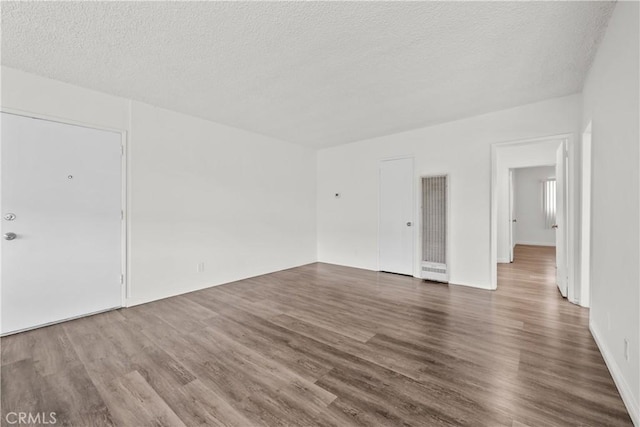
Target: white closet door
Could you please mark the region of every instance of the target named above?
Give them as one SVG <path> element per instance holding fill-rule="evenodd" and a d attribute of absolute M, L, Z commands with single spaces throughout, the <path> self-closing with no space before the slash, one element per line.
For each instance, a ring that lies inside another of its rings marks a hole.
<path fill-rule="evenodd" d="M 2 189 L 1 200 L 2 214 L 1 333 L 6 334 L 121 306 L 122 239 L 121 226 L 122 191 L 121 170 L 121 135 L 117 133 L 2 113 Z"/>
<path fill-rule="evenodd" d="M 381 271 L 410 275 L 413 275 L 413 250 L 414 246 L 413 239 L 413 216 L 414 212 L 413 201 L 413 158 L 382 161 L 380 165 L 380 197 L 379 220 L 379 267 Z"/>

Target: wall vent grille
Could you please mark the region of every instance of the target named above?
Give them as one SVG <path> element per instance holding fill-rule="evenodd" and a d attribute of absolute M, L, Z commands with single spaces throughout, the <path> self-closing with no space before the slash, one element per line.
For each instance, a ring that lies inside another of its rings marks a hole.
<path fill-rule="evenodd" d="M 449 273 L 447 255 L 448 235 L 447 231 L 448 221 L 448 191 L 447 176 L 422 177 L 422 271 L 422 279 L 447 282 Z"/>

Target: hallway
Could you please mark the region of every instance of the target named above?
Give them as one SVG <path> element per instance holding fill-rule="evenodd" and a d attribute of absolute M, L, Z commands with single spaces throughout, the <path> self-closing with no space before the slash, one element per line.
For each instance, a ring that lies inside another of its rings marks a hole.
<path fill-rule="evenodd" d="M 560 293 L 556 284 L 555 247 L 545 246 L 516 245 L 514 249 L 514 262 L 509 264 L 502 263 L 498 264 L 498 290 L 507 291 L 498 293 L 502 296 L 509 297 L 522 296 L 523 292 L 532 298 L 532 303 L 542 303 L 546 308 L 558 306 L 562 307 L 569 302 L 565 299 L 559 299 Z M 585 318 L 588 317 L 588 310 L 583 310 Z"/>

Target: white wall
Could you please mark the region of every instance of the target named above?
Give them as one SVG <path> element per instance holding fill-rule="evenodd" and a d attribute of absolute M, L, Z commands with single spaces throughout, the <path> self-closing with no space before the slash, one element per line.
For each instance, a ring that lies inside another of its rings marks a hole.
<path fill-rule="evenodd" d="M 315 152 L 292 144 L 196 118 L 2 67 L 2 108 L 84 124 L 123 130 L 128 133 L 129 237 L 129 305 L 137 304 L 197 289 L 316 261 Z M 205 262 L 204 272 L 197 273 L 197 264 Z"/>
<path fill-rule="evenodd" d="M 550 178 L 555 178 L 555 167 L 551 166 L 543 166 L 541 167 L 520 168 L 514 170 L 514 214 L 517 221 L 514 225 L 514 243 L 518 244 L 551 246 L 555 246 L 555 230 L 551 228 L 546 229 L 542 203 L 543 182 Z"/>
<path fill-rule="evenodd" d="M 136 303 L 308 263 L 315 262 L 315 156 L 312 150 L 192 117 L 134 102 L 132 107 L 131 180 L 131 258 L 132 302 Z M 197 273 L 197 262 L 205 262 L 205 273 Z"/>
<path fill-rule="evenodd" d="M 581 95 L 573 95 L 402 133 L 352 143 L 318 151 L 318 257 L 320 261 L 374 270 L 378 270 L 378 166 L 380 159 L 407 155 L 415 157 L 415 183 L 423 175 L 448 173 L 450 177 L 451 213 L 451 283 L 491 289 L 490 222 L 491 147 L 493 143 L 579 132 L 581 105 Z M 419 256 L 415 256 L 414 275 L 419 273 Z M 415 255 L 419 254 L 420 239 L 416 239 Z M 419 185 L 416 185 L 415 201 L 419 200 Z M 414 218 L 418 218 L 419 208 L 417 202 Z M 340 199 L 333 198 L 336 192 L 342 193 Z"/>
<path fill-rule="evenodd" d="M 550 139 L 536 142 L 501 146 L 496 148 L 496 166 L 497 220 L 497 262 L 506 263 L 510 262 L 510 243 L 509 186 L 509 169 L 556 164 L 556 151 L 562 143 L 562 139 Z"/>
<path fill-rule="evenodd" d="M 583 127 L 592 122 L 591 297 L 590 323 L 591 328 L 636 425 L 640 425 L 640 360 L 639 356 L 640 326 L 640 186 L 639 61 L 639 2 L 618 2 L 585 83 L 584 94 Z M 624 338 L 630 342 L 629 360 L 624 359 Z"/>

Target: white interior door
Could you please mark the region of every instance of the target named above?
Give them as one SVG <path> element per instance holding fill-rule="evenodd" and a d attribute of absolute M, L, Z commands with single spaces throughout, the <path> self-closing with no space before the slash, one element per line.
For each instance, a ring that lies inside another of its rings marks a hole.
<path fill-rule="evenodd" d="M 122 239 L 121 226 L 122 192 L 121 169 L 121 135 L 117 133 L 2 113 L 1 204 L 2 212 L 1 333 L 6 334 L 121 306 Z"/>
<path fill-rule="evenodd" d="M 513 180 L 514 172 L 512 168 L 509 171 L 509 225 L 510 257 L 510 262 L 514 262 L 514 254 L 515 234 L 516 222 L 514 210 L 514 184 Z"/>
<path fill-rule="evenodd" d="M 567 275 L 567 259 L 568 239 L 566 214 L 567 200 L 567 177 L 566 150 L 564 141 L 559 147 L 556 154 L 556 223 L 554 226 L 556 234 L 556 273 L 557 285 L 562 295 L 566 297 L 568 284 Z"/>
<path fill-rule="evenodd" d="M 379 224 L 379 266 L 381 271 L 410 275 L 413 275 L 413 218 L 414 212 L 413 197 L 414 193 L 413 184 L 414 179 L 413 172 L 413 158 L 382 161 L 380 165 L 380 201 Z"/>

